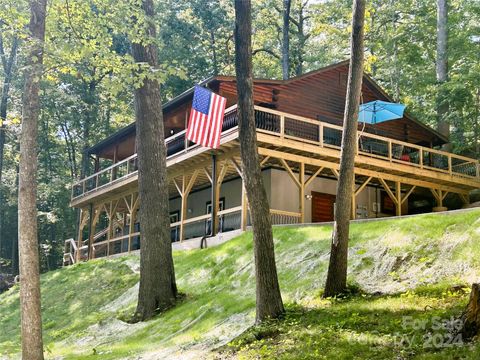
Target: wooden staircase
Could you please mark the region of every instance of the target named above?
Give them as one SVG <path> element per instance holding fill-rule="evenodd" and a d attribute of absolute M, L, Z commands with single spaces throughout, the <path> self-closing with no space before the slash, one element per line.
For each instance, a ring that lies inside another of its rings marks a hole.
<path fill-rule="evenodd" d="M 67 266 L 72 265 L 77 262 L 77 260 L 83 261 L 88 259 L 88 239 L 83 241 L 80 250 L 80 257 L 78 260 L 78 244 L 73 238 L 69 238 L 71 239 L 66 240 L 64 245 L 63 266 Z M 95 246 L 95 242 L 100 238 L 104 236 L 108 233 L 109 229 L 108 227 L 96 233 L 93 238 L 93 251 L 96 250 Z M 113 231 L 121 226 L 120 221 L 116 220 L 113 225 Z"/>

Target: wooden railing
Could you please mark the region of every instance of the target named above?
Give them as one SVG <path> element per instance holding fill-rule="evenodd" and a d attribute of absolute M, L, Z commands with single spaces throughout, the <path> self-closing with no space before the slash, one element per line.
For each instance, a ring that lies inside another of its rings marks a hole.
<path fill-rule="evenodd" d="M 297 212 L 292 212 L 274 209 L 270 209 L 270 210 L 272 225 L 277 225 L 296 224 L 301 223 L 301 213 Z"/>
<path fill-rule="evenodd" d="M 480 179 L 480 168 L 479 161 L 474 159 L 377 135 L 360 131 L 358 133 L 357 154 L 369 157 L 419 168 L 461 177 Z M 295 140 L 316 145 L 323 148 L 341 149 L 342 127 L 327 123 L 262 107 L 255 106 L 255 119 L 258 132 L 277 136 L 283 139 Z M 72 200 L 137 174 L 138 164 L 137 153 L 73 184 L 72 189 Z M 166 139 L 167 159 L 190 151 L 199 146 L 188 141 L 185 135 L 185 130 Z M 226 110 L 222 133 L 234 131 L 238 124 L 236 105 Z"/>
<path fill-rule="evenodd" d="M 63 265 L 65 266 L 74 264 L 77 260 L 78 255 L 78 251 L 80 251 L 80 259 L 86 259 L 87 255 L 88 247 L 87 245 L 82 245 L 79 249 L 75 240 L 71 238 L 67 240 L 65 240 L 64 247 Z"/>
<path fill-rule="evenodd" d="M 105 240 L 97 241 L 92 244 L 92 254 L 94 258 L 119 254 L 128 252 L 139 249 L 140 242 L 136 240 L 135 244 L 131 241 L 136 238 L 139 239 L 141 233 L 137 231 L 131 234 L 124 234 Z M 241 218 L 242 206 L 235 207 L 219 211 L 218 215 L 220 232 L 226 232 L 239 229 L 241 228 Z M 206 214 L 184 220 L 183 225 L 187 234 L 186 239 L 193 238 L 197 238 L 206 235 L 207 229 L 207 222 L 211 222 L 211 214 Z M 271 209 L 270 212 L 273 225 L 295 224 L 300 223 L 301 213 Z M 71 265 L 77 262 L 77 243 L 72 239 L 65 240 L 64 265 Z M 80 260 L 88 260 L 88 246 L 85 241 L 81 249 L 82 252 Z M 172 230 L 179 228 L 183 222 L 180 221 L 170 224 Z M 98 232 L 93 238 L 99 239 L 102 232 Z M 180 240 L 177 238 L 172 238 L 172 242 Z"/>
<path fill-rule="evenodd" d="M 480 161 L 466 157 L 385 137 L 374 134 L 358 131 L 357 154 L 420 168 L 448 174 L 455 176 L 480 179 Z M 305 143 L 309 143 L 326 148 L 341 149 L 342 127 L 335 125 L 274 110 L 255 106 L 257 131 L 278 136 L 283 139 L 298 140 Z"/>
<path fill-rule="evenodd" d="M 136 153 L 129 157 L 76 182 L 72 186 L 71 199 L 74 200 L 81 197 L 115 183 L 126 179 L 137 174 L 138 170 L 138 157 Z M 200 146 L 193 143 L 186 139 L 186 131 L 184 130 L 165 139 L 167 151 L 167 159 L 192 150 Z M 235 105 L 225 110 L 224 123 L 222 129 L 222 133 L 230 131 L 238 125 L 236 110 L 237 106 Z"/>

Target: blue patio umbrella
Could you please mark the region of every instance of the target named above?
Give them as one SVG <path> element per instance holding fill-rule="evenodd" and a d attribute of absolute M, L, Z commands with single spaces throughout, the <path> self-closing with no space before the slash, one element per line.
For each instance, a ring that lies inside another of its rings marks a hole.
<path fill-rule="evenodd" d="M 398 103 L 394 103 L 377 100 L 370 102 L 360 105 L 359 117 L 359 121 L 366 123 L 372 124 L 376 124 L 382 122 L 395 119 L 402 118 L 404 113 L 405 105 Z"/>

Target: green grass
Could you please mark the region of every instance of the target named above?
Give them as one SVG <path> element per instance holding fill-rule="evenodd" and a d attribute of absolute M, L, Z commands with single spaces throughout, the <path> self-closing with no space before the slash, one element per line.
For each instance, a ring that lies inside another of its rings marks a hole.
<path fill-rule="evenodd" d="M 285 320 L 249 330 L 225 347 L 231 339 L 241 334 L 253 324 L 255 303 L 253 258 L 251 233 L 246 233 L 218 247 L 174 253 L 179 290 L 187 295 L 176 307 L 147 322 L 131 325 L 122 321 L 134 311 L 136 290 L 132 287 L 138 282 L 138 275 L 131 270 L 131 265 L 139 263 L 137 256 L 91 261 L 42 275 L 42 304 L 46 352 L 47 358 L 62 357 L 66 359 L 104 359 L 133 358 L 143 353 L 158 352 L 157 358 L 174 358 L 181 351 L 216 357 L 217 352 L 209 353 L 212 348 L 221 347 L 220 356 L 234 354 L 241 358 L 328 358 L 389 359 L 401 354 L 399 358 L 448 359 L 458 353 L 461 358 L 478 358 L 478 347 L 424 348 L 422 338 L 430 328 L 416 330 L 400 326 L 404 315 L 426 320 L 439 316 L 444 319 L 460 313 L 468 297 L 461 291 L 447 291 L 451 286 L 468 282 L 479 270 L 480 210 L 447 215 L 427 215 L 420 217 L 353 224 L 351 230 L 349 280 L 370 293 L 392 291 L 396 294 L 360 294 L 341 300 L 320 300 L 326 275 L 331 232 L 331 227 L 288 227 L 275 229 L 276 255 L 282 294 L 288 310 Z M 18 288 L 0 295 L 0 357 L 16 358 L 20 349 L 19 330 Z M 398 339 L 405 334 L 413 335 L 415 341 L 411 347 L 399 344 Z M 118 306 L 109 304 L 117 298 Z"/>
<path fill-rule="evenodd" d="M 450 342 L 449 332 L 444 329 L 438 329 L 441 320 L 448 321 L 460 313 L 465 303 L 467 288 L 452 292 L 445 289 L 434 288 L 425 293 L 410 292 L 398 295 L 374 297 L 367 295 L 356 296 L 341 300 L 321 300 L 307 307 L 296 304 L 289 304 L 284 320 L 270 322 L 252 328 L 222 349 L 224 355 L 236 355 L 238 359 L 466 359 L 478 359 L 480 355 L 480 347 L 461 345 L 459 339 Z"/>

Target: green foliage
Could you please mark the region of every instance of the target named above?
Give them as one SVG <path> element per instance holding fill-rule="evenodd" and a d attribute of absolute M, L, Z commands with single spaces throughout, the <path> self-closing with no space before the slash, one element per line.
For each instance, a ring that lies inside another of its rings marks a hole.
<path fill-rule="evenodd" d="M 233 41 L 234 15 L 232 2 L 227 0 L 156 1 L 156 19 L 145 19 L 139 8 L 140 0 L 117 1 L 109 0 L 52 0 L 49 4 L 45 58 L 46 69 L 42 85 L 39 154 L 39 236 L 42 252 L 42 270 L 54 268 L 60 264 L 63 240 L 75 235 L 76 213 L 68 207 L 69 186 L 74 179 L 85 173 L 87 160 L 82 151 L 133 121 L 133 89 L 147 77 L 161 81 L 163 101 L 169 100 L 194 84 L 215 74 L 233 75 L 234 50 Z M 435 70 L 436 3 L 432 0 L 417 0 L 389 1 L 369 0 L 367 4 L 366 25 L 366 70 L 397 100 L 407 104 L 407 110 L 424 123 L 436 126 L 436 102 L 448 102 L 454 151 L 478 157 L 480 152 L 480 100 L 478 85 L 480 81 L 479 41 L 480 6 L 477 0 L 453 0 L 449 2 L 449 81 L 440 86 L 436 83 Z M 352 0 L 336 0 L 314 1 L 292 0 L 290 30 L 291 77 L 348 58 L 351 9 Z M 7 143 L 5 147 L 4 166 L 0 188 L 3 211 L 0 252 L 1 257 L 16 259 L 16 170 L 18 162 L 18 135 L 20 127 L 23 79 L 22 72 L 28 34 L 26 27 L 29 17 L 27 0 L 5 0 L 0 3 L 0 34 L 7 50 L 16 36 L 20 39 L 20 50 L 8 105 L 7 119 L 0 121 L 7 126 Z M 253 4 L 253 32 L 254 72 L 256 77 L 281 78 L 280 58 L 282 43 L 282 0 L 255 0 Z M 131 41 L 145 43 L 154 42 L 158 45 L 160 66 L 153 70 L 146 64 L 135 64 L 130 54 Z M 148 21 L 154 21 L 158 29 L 156 38 L 145 38 L 143 28 Z M 0 84 L 4 75 L 0 66 Z"/>

